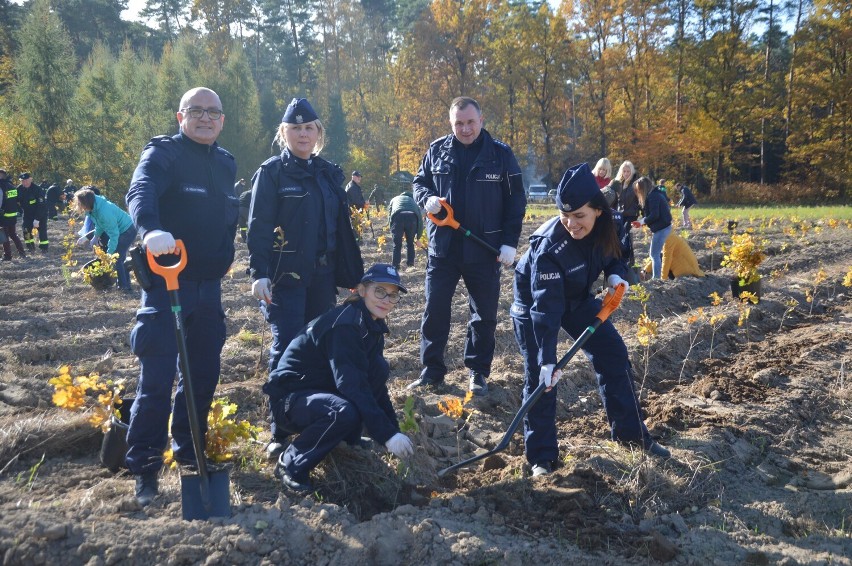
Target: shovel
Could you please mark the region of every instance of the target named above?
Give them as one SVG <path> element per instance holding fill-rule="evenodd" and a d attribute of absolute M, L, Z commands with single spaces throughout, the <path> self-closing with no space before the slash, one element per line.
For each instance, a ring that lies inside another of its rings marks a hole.
<path fill-rule="evenodd" d="M 496 256 L 500 255 L 499 251 L 466 228 L 461 226 L 459 222 L 455 220 L 453 210 L 450 204 L 444 198 L 440 198 L 441 204 L 446 214 L 443 218 L 439 218 L 434 214 L 427 212 L 427 216 L 432 222 L 438 226 L 448 226 L 456 230 L 460 230 L 464 235 L 477 243 Z"/>
<path fill-rule="evenodd" d="M 504 450 L 509 444 L 512 437 L 531 408 L 545 392 L 547 388 L 542 381 L 520 408 L 500 442 L 492 449 L 484 453 L 475 456 L 441 470 L 437 473 L 438 477 L 442 477 L 451 472 Z M 562 370 L 602 323 L 606 320 L 619 305 L 626 289 L 626 285 L 619 285 L 613 293 L 609 293 L 605 296 L 601 309 L 592 322 L 576 340 L 570 349 L 559 361 L 553 371 Z"/>
<path fill-rule="evenodd" d="M 199 422 L 189 364 L 181 308 L 178 291 L 179 287 L 178 276 L 187 263 L 187 252 L 182 240 L 178 239 L 176 245 L 179 262 L 171 267 L 158 264 L 150 249 L 146 250 L 148 263 L 152 271 L 165 279 L 175 323 L 180 365 L 183 378 L 189 423 L 196 459 L 198 474 L 181 474 L 181 493 L 183 520 L 206 519 L 212 516 L 229 517 L 231 513 L 230 506 L 229 479 L 227 470 L 208 471 L 203 439 Z"/>

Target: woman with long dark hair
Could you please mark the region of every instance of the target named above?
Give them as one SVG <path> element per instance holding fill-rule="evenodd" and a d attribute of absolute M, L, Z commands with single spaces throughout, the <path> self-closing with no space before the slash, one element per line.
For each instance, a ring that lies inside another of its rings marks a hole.
<path fill-rule="evenodd" d="M 525 452 L 534 476 L 549 473 L 559 458 L 556 430 L 556 386 L 562 371 L 554 371 L 557 360 L 556 348 L 560 327 L 576 340 L 600 310 L 601 303 L 591 292 L 602 271 L 609 286 L 628 285 L 626 267 L 620 259 L 621 251 L 611 212 L 588 165 L 584 163 L 566 171 L 557 189 L 557 206 L 560 214 L 539 227 L 530 239 L 530 247 L 517 264 L 514 283 L 514 300 L 511 310 L 516 338 L 525 364 L 524 400 L 528 398 L 541 382 L 549 388 L 525 417 Z M 642 420 L 642 414 L 633 387 L 633 375 L 626 346 L 612 323 L 605 320 L 582 347 L 594 368 L 613 440 L 637 444 L 653 455 L 668 458 L 671 453 L 652 439 Z"/>

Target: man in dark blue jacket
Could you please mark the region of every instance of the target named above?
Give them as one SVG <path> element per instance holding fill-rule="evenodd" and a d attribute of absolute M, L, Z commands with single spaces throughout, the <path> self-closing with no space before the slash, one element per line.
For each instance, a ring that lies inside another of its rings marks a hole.
<path fill-rule="evenodd" d="M 451 304 L 459 279 L 463 279 L 469 294 L 470 317 L 465 347 L 465 365 L 470 371 L 469 389 L 477 396 L 487 393 L 486 379 L 490 372 L 494 349 L 501 266 L 510 267 L 513 263 L 526 209 L 526 199 L 520 168 L 510 147 L 496 140 L 484 129 L 481 110 L 476 100 L 460 96 L 452 102 L 449 111 L 452 134 L 432 142 L 413 181 L 414 195 L 418 205 L 434 215 L 441 211 L 440 199 L 445 199 L 453 207 L 455 218 L 466 228 L 499 251 L 498 257 L 466 237 L 461 231 L 428 223 L 429 249 L 425 288 L 426 306 L 422 321 L 420 355 L 424 367 L 418 380 L 408 387 L 442 384 L 447 370 L 444 354 L 450 330 Z"/>
<path fill-rule="evenodd" d="M 187 264 L 180 276 L 179 296 L 183 311 L 184 330 L 202 434 L 206 434 L 208 414 L 220 373 L 220 356 L 226 333 L 221 300 L 221 280 L 233 261 L 239 202 L 233 189 L 237 169 L 233 156 L 215 143 L 225 122 L 221 102 L 216 92 L 206 88 L 194 88 L 184 94 L 176 115 L 181 131 L 176 135 L 154 137 L 144 149 L 132 179 L 126 199 L 131 217 L 148 250 L 155 256 L 177 252 L 175 239 L 182 239 L 186 248 Z M 162 454 L 166 446 L 170 413 L 174 456 L 179 464 L 193 464 L 196 459 L 189 426 L 182 375 L 179 380 L 172 411 L 172 390 L 178 359 L 170 302 L 163 277 L 152 276 L 152 287 L 143 291 L 136 324 L 131 334 L 131 350 L 139 357 L 141 370 L 127 438 L 129 449 L 126 460 L 129 470 L 136 476 L 136 498 L 142 506 L 148 505 L 158 493 L 157 476 L 163 464 Z"/>

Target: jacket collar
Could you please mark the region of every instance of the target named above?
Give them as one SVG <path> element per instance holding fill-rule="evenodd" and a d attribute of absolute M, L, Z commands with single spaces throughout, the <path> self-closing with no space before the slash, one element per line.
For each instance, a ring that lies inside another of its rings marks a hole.
<path fill-rule="evenodd" d="M 179 133 L 173 137 L 174 139 L 198 152 L 208 153 L 219 147 L 217 141 L 210 145 L 198 143 L 187 136 L 180 130 Z"/>
<path fill-rule="evenodd" d="M 494 154 L 494 148 L 493 139 L 488 131 L 484 127 L 481 131 L 481 139 L 482 147 L 474 163 L 474 167 L 479 164 L 492 159 Z M 450 163 L 456 163 L 454 147 L 453 146 L 454 134 L 449 134 L 440 145 L 440 158 Z"/>

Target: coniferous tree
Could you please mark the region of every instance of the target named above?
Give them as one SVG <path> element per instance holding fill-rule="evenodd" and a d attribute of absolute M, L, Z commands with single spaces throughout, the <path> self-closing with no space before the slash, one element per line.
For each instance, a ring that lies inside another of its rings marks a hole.
<path fill-rule="evenodd" d="M 72 100 L 75 88 L 74 72 L 76 64 L 70 39 L 58 16 L 52 11 L 48 0 L 35 0 L 19 34 L 20 50 L 15 62 L 17 82 L 15 89 L 17 113 L 16 119 L 22 120 L 26 133 L 16 146 L 16 157 L 26 162 L 27 169 L 36 170 L 46 176 L 62 175 L 63 171 L 70 171 L 74 161 L 74 136 L 72 130 Z M 44 41 L 44 37 L 49 37 L 51 41 Z"/>

